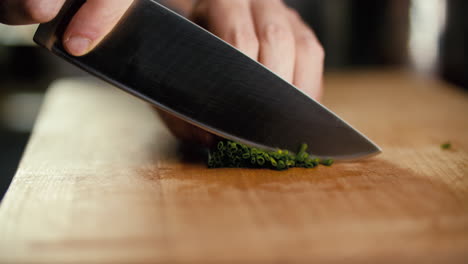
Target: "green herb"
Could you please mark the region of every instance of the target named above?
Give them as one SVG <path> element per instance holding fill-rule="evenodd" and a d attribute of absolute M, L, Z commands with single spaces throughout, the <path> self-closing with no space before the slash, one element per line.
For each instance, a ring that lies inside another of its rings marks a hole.
<path fill-rule="evenodd" d="M 449 142 L 447 142 L 443 144 L 442 143 L 440 147 L 445 150 L 451 149 L 452 148 L 452 144 Z"/>
<path fill-rule="evenodd" d="M 319 165 L 330 166 L 333 164 L 333 160 L 329 159 L 324 160 L 314 157 L 312 157 L 306 152 L 308 147 L 307 144 L 302 144 L 296 154 L 291 153 L 287 150 L 265 151 L 242 144 L 227 140 L 220 140 L 214 149 L 209 150 L 208 165 L 209 168 L 266 168 L 276 170 L 284 170 L 295 167 L 309 168 L 313 168 Z"/>
<path fill-rule="evenodd" d="M 334 161 L 330 159 L 326 159 L 328 160 L 324 160 L 319 163 L 326 166 L 330 166 L 332 165 Z"/>

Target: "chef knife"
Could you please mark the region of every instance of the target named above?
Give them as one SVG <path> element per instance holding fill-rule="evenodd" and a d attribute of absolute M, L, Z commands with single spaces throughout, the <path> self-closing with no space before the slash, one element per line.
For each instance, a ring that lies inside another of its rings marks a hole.
<path fill-rule="evenodd" d="M 85 1 L 81 0 L 67 0 L 56 18 L 50 22 L 40 25 L 34 37 L 35 42 L 49 50 L 53 53 L 92 74 L 146 101 L 160 109 L 214 134 L 249 145 L 269 150 L 278 149 L 296 150 L 301 143 L 307 143 L 311 154 L 320 157 L 341 160 L 361 158 L 379 153 L 380 148 L 329 110 L 260 64 L 209 32 L 156 2 L 151 0 L 136 0 L 110 34 L 89 54 L 79 57 L 71 56 L 65 51 L 61 41 L 65 29 L 71 19 Z"/>

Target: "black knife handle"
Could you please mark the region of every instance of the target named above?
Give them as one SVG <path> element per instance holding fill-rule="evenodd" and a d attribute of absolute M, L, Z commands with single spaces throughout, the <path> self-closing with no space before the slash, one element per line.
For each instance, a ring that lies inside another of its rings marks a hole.
<path fill-rule="evenodd" d="M 34 41 L 41 46 L 51 50 L 55 42 L 61 43 L 61 41 L 57 41 L 57 38 L 62 38 L 65 31 L 72 18 L 86 1 L 87 0 L 67 0 L 62 7 L 58 14 L 54 19 L 49 22 L 41 24 L 38 29 L 34 37 Z"/>

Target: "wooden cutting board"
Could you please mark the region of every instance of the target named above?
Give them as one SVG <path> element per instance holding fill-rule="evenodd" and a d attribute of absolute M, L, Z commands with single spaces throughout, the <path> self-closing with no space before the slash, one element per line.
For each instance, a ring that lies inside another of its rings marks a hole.
<path fill-rule="evenodd" d="M 358 72 L 327 75 L 325 104 L 367 135 L 383 148 L 384 153 L 372 159 L 307 170 L 295 169 L 281 172 L 265 170 L 225 169 L 207 170 L 203 154 L 181 147 L 162 125 L 148 105 L 100 82 L 75 79 L 58 81 L 49 91 L 39 118 L 14 180 L 0 207 L 0 263 L 426 263 L 468 263 L 468 95 L 442 82 L 416 77 L 404 72 Z M 439 145 L 447 141 L 452 142 L 452 149 L 443 151 Z"/>

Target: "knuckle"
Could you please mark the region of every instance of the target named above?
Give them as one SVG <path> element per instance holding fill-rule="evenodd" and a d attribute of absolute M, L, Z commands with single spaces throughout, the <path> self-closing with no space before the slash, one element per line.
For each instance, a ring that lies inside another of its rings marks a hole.
<path fill-rule="evenodd" d="M 25 13 L 31 20 L 36 22 L 41 23 L 47 22 L 51 20 L 56 16 L 58 12 L 60 7 L 56 5 L 56 1 L 38 0 L 27 0 L 23 2 L 23 8 Z"/>
<path fill-rule="evenodd" d="M 199 2 L 207 2 L 208 6 L 214 10 L 237 10 L 244 7 L 246 2 L 245 1 L 241 1 L 235 0 L 237 1 L 227 0 L 219 0 L 201 1 L 199 0 Z"/>
<path fill-rule="evenodd" d="M 274 2 L 274 3 L 279 5 L 277 6 L 283 8 L 288 6 L 286 4 L 284 1 L 284 0 L 274 0 L 270 2 Z"/>
<path fill-rule="evenodd" d="M 323 47 L 317 39 L 310 32 L 306 32 L 298 36 L 296 40 L 298 48 L 307 52 L 316 58 L 323 60 L 325 57 L 325 51 Z"/>
<path fill-rule="evenodd" d="M 247 47 L 252 49 L 256 49 L 259 45 L 258 40 L 254 32 L 249 31 L 244 29 L 239 29 L 241 30 L 236 30 L 232 31 L 232 35 L 231 38 L 233 42 L 234 45 L 238 47 Z"/>
<path fill-rule="evenodd" d="M 292 18 L 300 20 L 298 19 L 302 19 L 301 16 L 298 11 L 292 8 L 289 8 L 288 6 L 287 11 L 288 13 Z"/>
<path fill-rule="evenodd" d="M 301 34 L 297 37 L 297 42 L 299 46 L 306 47 L 312 46 L 312 45 L 315 41 L 315 40 L 312 35 L 308 32 Z"/>
<path fill-rule="evenodd" d="M 325 51 L 322 45 L 318 42 L 315 43 L 317 44 L 313 46 L 313 53 L 315 57 L 321 61 L 323 61 L 325 58 Z"/>
<path fill-rule="evenodd" d="M 266 25 L 265 25 L 262 30 L 260 36 L 262 40 L 262 41 L 271 42 L 275 42 L 285 40 L 289 38 L 290 36 L 289 32 L 286 27 L 283 26 L 276 23 L 270 23 Z"/>

